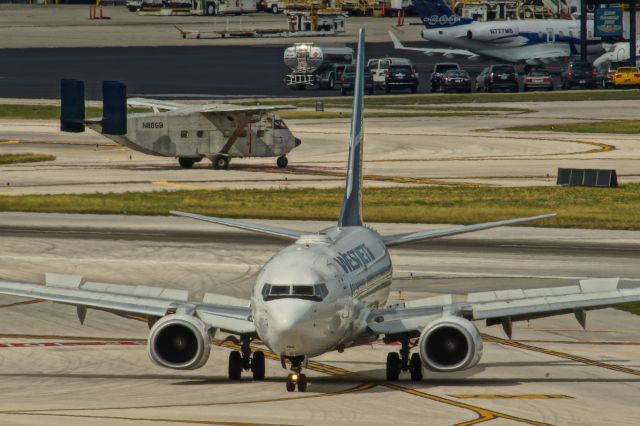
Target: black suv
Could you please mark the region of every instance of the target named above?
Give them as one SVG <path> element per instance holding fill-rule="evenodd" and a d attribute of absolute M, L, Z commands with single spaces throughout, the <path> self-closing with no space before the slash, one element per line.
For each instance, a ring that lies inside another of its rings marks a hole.
<path fill-rule="evenodd" d="M 457 63 L 436 63 L 431 74 L 431 92 L 442 90 L 443 86 L 443 79 L 446 72 L 450 70 L 459 70 L 460 68 Z"/>
<path fill-rule="evenodd" d="M 409 63 L 405 64 L 398 64 L 392 63 L 386 72 L 385 83 L 385 93 L 390 93 L 392 89 L 410 89 L 412 93 L 416 93 L 418 85 L 418 76 L 413 65 Z"/>
<path fill-rule="evenodd" d="M 596 80 L 596 71 L 592 64 L 588 62 L 573 61 L 568 63 L 567 67 L 562 70 L 561 75 L 561 86 L 563 90 L 568 90 L 576 86 L 591 88 L 596 88 L 597 81 Z"/>
<path fill-rule="evenodd" d="M 517 92 L 519 91 L 518 76 L 514 66 L 509 64 L 496 64 L 485 68 L 482 71 L 476 78 L 476 91 L 481 92 L 481 91 L 488 92 L 499 90 Z"/>

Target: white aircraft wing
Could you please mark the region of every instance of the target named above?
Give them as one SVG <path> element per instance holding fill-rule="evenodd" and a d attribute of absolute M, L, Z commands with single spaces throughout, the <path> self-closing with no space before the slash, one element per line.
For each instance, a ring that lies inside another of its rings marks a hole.
<path fill-rule="evenodd" d="M 570 313 L 574 313 L 582 326 L 586 325 L 586 311 L 628 302 L 640 301 L 640 288 L 621 289 L 618 285 L 619 279 L 592 279 L 579 281 L 579 285 L 561 287 L 507 290 L 471 293 L 466 296 L 458 296 L 446 295 L 406 302 L 391 308 L 372 312 L 369 317 L 369 326 L 375 333 L 392 334 L 420 331 L 431 321 L 444 315 L 453 315 L 463 317 L 469 320 L 486 320 L 488 325 L 502 324 L 509 337 L 511 333 L 511 322 L 545 317 Z"/>
<path fill-rule="evenodd" d="M 0 294 L 39 299 L 77 306 L 79 319 L 83 323 L 87 308 L 103 310 L 121 315 L 139 316 L 158 318 L 170 313 L 182 310 L 192 312 L 211 327 L 239 334 L 256 332 L 251 317 L 250 301 L 222 295 L 206 293 L 201 301 L 190 301 L 188 290 L 171 289 L 156 287 L 126 285 L 85 281 L 81 276 L 73 275 L 46 273 L 46 285 L 8 281 L 0 281 Z"/>
<path fill-rule="evenodd" d="M 476 53 L 472 52 L 468 50 L 461 49 L 439 48 L 430 48 L 408 47 L 404 46 L 393 32 L 389 31 L 388 33 L 393 43 L 395 49 L 399 50 L 403 50 L 418 51 L 430 56 L 437 54 L 443 55 L 449 57 L 454 57 L 458 56 L 463 57 L 476 58 L 480 56 Z"/>
<path fill-rule="evenodd" d="M 140 106 L 153 108 L 155 113 L 161 110 L 165 110 L 175 114 L 206 113 L 257 113 L 271 111 L 295 109 L 295 106 L 287 105 L 270 106 L 266 105 L 247 106 L 222 103 L 200 104 L 185 104 L 177 102 L 165 101 L 143 98 L 128 98 L 127 104 L 133 106 Z"/>
<path fill-rule="evenodd" d="M 516 49 L 512 49 L 508 54 L 509 55 L 508 59 L 513 62 L 537 63 L 538 62 L 546 63 L 552 61 L 571 56 L 571 46 L 567 43 L 546 43 L 544 44 L 538 44 L 527 46 L 523 46 Z"/>

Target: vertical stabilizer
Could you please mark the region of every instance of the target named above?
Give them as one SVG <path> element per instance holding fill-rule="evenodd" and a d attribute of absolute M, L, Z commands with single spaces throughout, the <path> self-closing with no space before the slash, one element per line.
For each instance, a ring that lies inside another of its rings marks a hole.
<path fill-rule="evenodd" d="M 473 20 L 468 18 L 462 18 L 454 12 L 444 0 L 414 0 L 413 2 L 414 6 L 424 25 L 427 29 L 444 28 L 473 23 Z"/>
<path fill-rule="evenodd" d="M 116 81 L 103 81 L 103 108 L 102 133 L 112 135 L 123 135 L 127 133 L 127 106 L 126 87 L 123 83 Z"/>
<path fill-rule="evenodd" d="M 62 132 L 83 132 L 85 129 L 84 121 L 85 115 L 84 82 L 79 80 L 71 79 L 61 79 L 61 105 L 60 128 Z"/>
<path fill-rule="evenodd" d="M 350 138 L 348 162 L 348 167 L 344 199 L 338 223 L 339 227 L 352 226 L 362 226 L 362 221 L 361 203 L 362 195 L 362 172 L 363 150 L 363 111 L 364 89 L 365 31 L 360 27 L 358 44 L 356 70 Z"/>

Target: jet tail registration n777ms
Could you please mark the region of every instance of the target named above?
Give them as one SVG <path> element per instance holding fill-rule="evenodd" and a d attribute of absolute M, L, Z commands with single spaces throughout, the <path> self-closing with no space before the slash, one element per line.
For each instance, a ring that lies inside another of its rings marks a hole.
<path fill-rule="evenodd" d="M 0 281 L 0 293 L 42 299 L 77 306 L 78 318 L 83 322 L 87 309 L 98 309 L 122 315 L 145 316 L 149 322 L 148 354 L 157 365 L 174 369 L 195 369 L 204 366 L 210 354 L 212 337 L 221 332 L 240 345 L 240 350 L 230 352 L 228 370 L 229 380 L 239 380 L 243 371 L 251 371 L 254 381 L 265 378 L 265 353 L 259 350 L 252 351 L 251 341 L 258 338 L 281 359 L 282 367 L 291 369 L 285 386 L 288 391 L 307 391 L 307 380 L 303 370 L 309 358 L 384 338 L 385 342 L 400 342 L 400 351 L 387 354 L 386 378 L 397 381 L 401 373 L 409 373 L 411 380 L 422 380 L 423 368 L 439 372 L 469 369 L 479 362 L 482 354 L 482 340 L 474 321 L 484 320 L 489 324 L 500 324 L 511 337 L 512 322 L 573 312 L 580 323 L 585 326 L 586 311 L 625 302 L 640 300 L 640 289 L 619 289 L 617 279 L 584 280 L 575 286 L 482 292 L 455 297 L 444 295 L 388 306 L 388 298 L 392 281 L 392 263 L 388 247 L 552 217 L 551 214 L 428 231 L 383 236 L 363 224 L 361 203 L 362 195 L 364 64 L 364 32 L 361 28 L 358 43 L 356 80 L 349 145 L 348 166 L 343 204 L 336 225 L 316 233 L 305 233 L 285 228 L 179 212 L 172 214 L 290 240 L 292 244 L 274 255 L 259 271 L 250 299 L 246 300 L 207 292 L 201 300 L 191 300 L 186 290 L 120 285 L 85 281 L 82 277 L 47 273 L 46 284 Z"/>

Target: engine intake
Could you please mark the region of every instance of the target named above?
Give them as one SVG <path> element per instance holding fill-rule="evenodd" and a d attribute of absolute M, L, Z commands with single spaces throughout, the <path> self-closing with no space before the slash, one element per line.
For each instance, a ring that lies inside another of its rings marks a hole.
<path fill-rule="evenodd" d="M 179 369 L 196 369 L 202 367 L 209 358 L 210 348 L 209 333 L 204 323 L 199 319 L 190 315 L 172 314 L 164 317 L 157 321 L 151 329 L 147 345 L 150 358 L 157 364 L 166 368 Z"/>
<path fill-rule="evenodd" d="M 445 372 L 468 369 L 476 365 L 480 360 L 483 348 L 479 331 L 471 322 L 463 318 L 452 316 L 433 321 L 422 332 L 419 342 L 419 350 L 421 361 L 425 368 L 435 371 Z"/>

